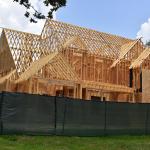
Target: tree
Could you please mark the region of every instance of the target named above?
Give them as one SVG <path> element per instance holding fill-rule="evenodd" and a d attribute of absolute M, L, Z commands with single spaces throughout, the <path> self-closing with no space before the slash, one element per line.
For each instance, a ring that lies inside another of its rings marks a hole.
<path fill-rule="evenodd" d="M 13 2 L 16 2 L 23 6 L 27 9 L 25 13 L 25 16 L 30 19 L 30 22 L 37 23 L 37 19 L 43 19 L 48 18 L 52 19 L 53 17 L 53 12 L 57 11 L 60 7 L 66 6 L 66 4 L 67 0 L 42 0 L 46 8 L 47 7 L 51 6 L 51 7 L 49 11 L 47 16 L 46 16 L 37 10 L 35 8 L 30 1 L 32 0 L 13 0 Z M 30 11 L 31 9 L 35 10 L 33 12 L 35 13 L 31 13 Z"/>
<path fill-rule="evenodd" d="M 150 46 L 150 41 L 147 41 L 145 45 L 148 46 Z"/>

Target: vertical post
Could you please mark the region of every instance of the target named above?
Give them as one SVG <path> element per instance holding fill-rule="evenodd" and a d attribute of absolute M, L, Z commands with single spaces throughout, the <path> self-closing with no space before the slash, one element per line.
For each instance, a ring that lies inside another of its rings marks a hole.
<path fill-rule="evenodd" d="M 108 134 L 106 133 L 107 123 L 107 103 L 108 102 L 104 101 L 105 107 L 105 112 L 104 116 L 105 114 L 104 119 L 104 135 Z"/>
<path fill-rule="evenodd" d="M 133 92 L 132 97 L 132 102 L 135 102 L 135 96 Z"/>
<path fill-rule="evenodd" d="M 9 91 L 9 80 L 7 78 L 6 83 L 6 91 Z"/>
<path fill-rule="evenodd" d="M 65 96 L 65 103 L 64 110 L 63 114 L 64 114 L 63 120 L 62 133 L 64 135 L 65 126 L 66 118 L 67 105 L 67 101 L 66 100 L 67 98 Z"/>
<path fill-rule="evenodd" d="M 124 84 L 126 87 L 126 62 L 124 60 L 124 82 L 125 80 Z"/>
<path fill-rule="evenodd" d="M 36 91 L 37 89 L 36 93 L 39 94 L 39 80 L 37 78 L 37 84 Z"/>
<path fill-rule="evenodd" d="M 142 64 L 140 67 L 140 92 L 142 92 Z"/>
<path fill-rule="evenodd" d="M 32 79 L 30 77 L 29 81 L 28 90 L 31 95 L 32 92 Z"/>
<path fill-rule="evenodd" d="M 80 75 L 82 80 L 83 78 L 83 54 L 82 52 L 82 56 L 80 60 L 81 62 L 81 66 L 79 67 L 81 68 Z"/>
<path fill-rule="evenodd" d="M 55 96 L 56 96 L 56 85 L 54 83 L 53 87 L 53 91 L 52 95 Z"/>
<path fill-rule="evenodd" d="M 80 83 L 80 99 L 82 99 L 82 85 Z"/>
<path fill-rule="evenodd" d="M 54 103 L 55 107 L 54 105 L 55 111 L 54 109 L 55 113 L 54 111 L 55 115 L 55 116 L 54 120 L 55 118 L 54 126 L 54 131 L 55 129 L 54 133 L 55 131 L 54 135 L 58 134 L 56 133 L 57 131 L 57 97 L 55 95 Z"/>
<path fill-rule="evenodd" d="M 3 125 L 2 114 L 3 104 L 4 96 L 4 92 L 2 92 L 2 95 L 0 101 L 0 133 L 2 136 L 3 132 Z"/>
<path fill-rule="evenodd" d="M 79 84 L 77 86 L 77 95 L 79 99 L 82 99 L 82 86 L 83 85 Z"/>
<path fill-rule="evenodd" d="M 118 75 L 118 63 L 116 67 L 117 71 L 117 86 L 119 84 Z"/>
<path fill-rule="evenodd" d="M 101 92 L 101 100 L 104 101 L 104 94 L 105 93 Z"/>
<path fill-rule="evenodd" d="M 104 60 L 102 64 L 102 68 L 101 72 L 102 78 L 101 77 L 102 82 L 104 82 L 103 79 L 104 69 L 103 64 L 104 66 Z"/>
<path fill-rule="evenodd" d="M 93 57 L 93 72 L 94 70 L 93 75 L 93 77 L 94 75 L 93 80 L 96 81 L 95 74 L 96 74 L 95 71 L 96 66 L 95 68 L 96 62 L 95 63 L 96 60 L 94 55 Z"/>
<path fill-rule="evenodd" d="M 148 124 L 149 112 L 149 104 L 145 104 L 147 105 L 146 108 L 146 114 L 145 127 L 145 134 L 148 134 Z"/>
<path fill-rule="evenodd" d="M 76 96 L 76 84 L 74 87 L 74 92 L 73 97 L 75 100 Z"/>

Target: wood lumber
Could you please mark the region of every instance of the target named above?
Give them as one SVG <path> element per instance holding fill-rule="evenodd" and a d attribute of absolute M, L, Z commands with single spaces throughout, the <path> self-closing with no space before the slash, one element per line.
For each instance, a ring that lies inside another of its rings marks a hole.
<path fill-rule="evenodd" d="M 16 72 L 16 70 L 14 70 L 12 71 L 6 75 L 0 78 L 0 84 L 4 83 L 4 82 L 12 77 Z"/>
<path fill-rule="evenodd" d="M 130 67 L 131 68 L 129 69 L 134 68 L 140 67 L 140 66 L 144 61 L 144 60 L 148 59 L 147 58 L 150 54 L 150 48 L 148 47 L 146 48 L 145 49 L 142 53 L 141 53 L 137 59 L 133 61 Z"/>
<path fill-rule="evenodd" d="M 64 94 L 68 97 L 91 100 L 92 96 L 98 97 L 102 100 L 106 99 L 109 101 L 114 100 L 119 101 L 119 97 L 124 101 L 136 102 L 135 95 L 140 95 L 142 98 L 142 92 L 140 92 L 141 81 L 140 80 L 140 75 L 142 68 L 150 70 L 150 52 L 149 48 L 145 48 L 140 38 L 134 40 L 106 33 L 96 31 L 52 20 L 47 20 L 42 31 L 41 35 L 37 35 L 8 29 L 3 29 L 2 35 L 0 39 L 0 81 L 2 86 L 7 80 L 7 86 L 6 90 L 18 92 L 26 92 L 34 94 L 45 94 L 53 96 L 59 96 Z M 133 69 L 133 77 L 130 76 L 131 69 Z M 0 89 L 5 89 L 3 85 Z M 11 74 L 12 70 L 16 71 Z M 132 88 L 128 86 L 132 84 Z"/>
<path fill-rule="evenodd" d="M 121 48 L 119 58 L 113 62 L 113 65 L 112 63 L 111 68 L 116 66 L 116 65 L 120 60 L 124 58 L 127 53 L 131 50 L 140 39 L 138 39 L 132 42 L 128 42 L 130 43 L 124 44 Z"/>

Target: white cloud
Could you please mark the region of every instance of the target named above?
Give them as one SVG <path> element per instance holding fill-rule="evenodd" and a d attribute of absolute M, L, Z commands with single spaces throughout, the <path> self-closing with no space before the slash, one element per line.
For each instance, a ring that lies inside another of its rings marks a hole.
<path fill-rule="evenodd" d="M 29 32 L 33 33 L 40 34 L 44 25 L 45 21 L 43 20 L 38 20 L 38 23 L 34 24 L 35 23 L 30 23 L 28 19 L 24 16 L 24 14 L 26 10 L 23 6 L 21 6 L 17 3 L 13 2 L 13 0 L 0 0 L 0 27 L 9 28 L 17 30 L 20 30 L 25 32 Z M 45 7 L 41 0 L 32 0 L 32 5 L 34 5 L 36 9 L 40 10 L 42 13 L 47 14 L 47 13 L 49 9 L 48 7 Z M 56 19 L 56 15 L 54 13 L 54 19 Z"/>
<path fill-rule="evenodd" d="M 140 29 L 137 34 L 137 38 L 142 37 L 142 39 L 144 43 L 148 41 L 150 41 L 150 17 L 147 22 L 143 23 L 140 28 Z"/>

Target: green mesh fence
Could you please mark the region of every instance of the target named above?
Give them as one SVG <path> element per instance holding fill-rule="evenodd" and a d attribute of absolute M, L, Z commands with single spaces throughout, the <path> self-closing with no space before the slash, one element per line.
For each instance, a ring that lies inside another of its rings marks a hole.
<path fill-rule="evenodd" d="M 138 104 L 111 102 L 89 101 L 74 99 L 63 97 L 55 97 L 35 95 L 22 93 L 14 93 L 2 92 L 0 95 L 0 134 L 19 134 L 42 135 L 56 135 L 79 136 L 90 136 L 113 135 L 119 135 L 128 134 L 135 135 L 150 134 L 150 104 Z"/>

